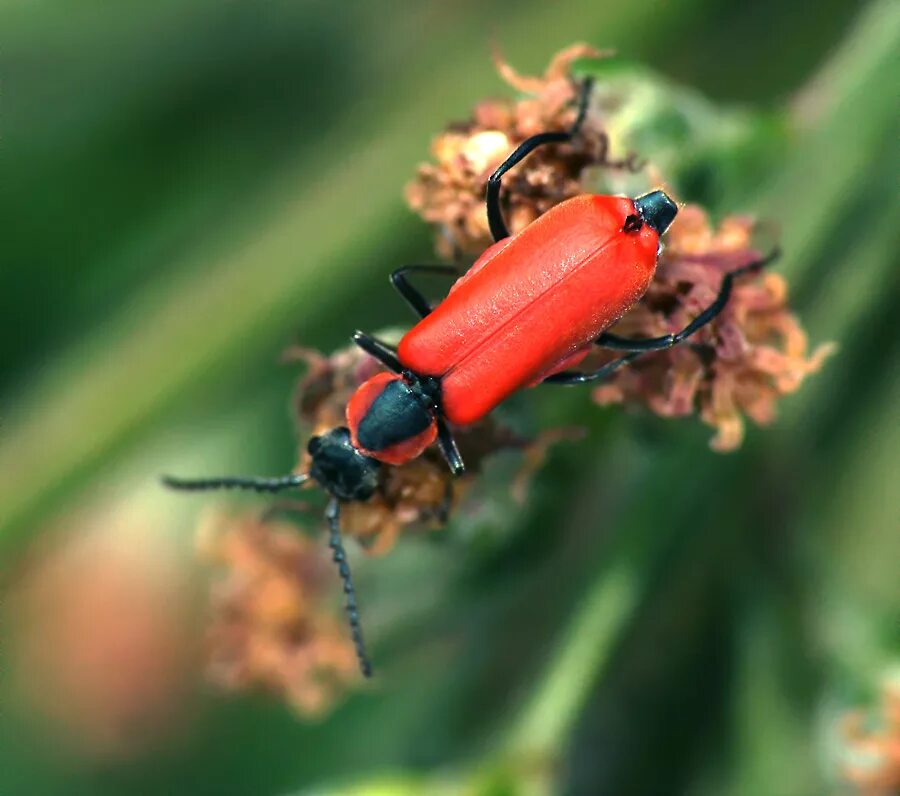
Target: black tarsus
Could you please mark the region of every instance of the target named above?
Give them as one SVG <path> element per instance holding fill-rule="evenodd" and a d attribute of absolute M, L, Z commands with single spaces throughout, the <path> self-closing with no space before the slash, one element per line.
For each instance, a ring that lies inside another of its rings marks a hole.
<path fill-rule="evenodd" d="M 432 306 L 424 296 L 408 279 L 408 274 L 419 273 L 438 274 L 452 276 L 459 276 L 459 271 L 455 266 L 447 265 L 409 265 L 396 269 L 390 276 L 391 283 L 417 315 L 422 319 L 432 312 Z"/>
<path fill-rule="evenodd" d="M 357 330 L 352 335 L 353 342 L 380 362 L 387 368 L 397 373 L 401 373 L 404 369 L 396 355 L 396 350 L 391 346 L 361 331 Z"/>
<path fill-rule="evenodd" d="M 562 371 L 545 378 L 542 383 L 546 384 L 569 385 L 575 385 L 588 383 L 600 380 L 610 375 L 622 366 L 637 358 L 642 352 L 634 352 L 612 361 L 592 372 Z"/>
<path fill-rule="evenodd" d="M 678 332 L 653 338 L 630 339 L 607 333 L 601 334 L 594 342 L 600 346 L 615 350 L 641 352 L 661 350 L 669 348 L 680 343 L 716 318 L 722 311 L 729 300 L 735 279 L 745 274 L 761 269 L 778 257 L 780 253 L 777 248 L 766 257 L 730 272 L 723 277 L 719 292 L 714 301 L 699 314 L 686 326 Z"/>
<path fill-rule="evenodd" d="M 309 474 L 291 474 L 286 476 L 276 477 L 225 477 L 194 479 L 185 479 L 169 476 L 163 476 L 161 480 L 164 485 L 173 489 L 185 491 L 200 491 L 224 489 L 237 489 L 250 490 L 262 493 L 276 493 L 303 485 L 309 478 Z"/>
<path fill-rule="evenodd" d="M 539 133 L 523 141 L 492 174 L 487 183 L 486 196 L 487 213 L 491 234 L 495 241 L 499 241 L 509 236 L 509 231 L 504 220 L 499 198 L 502 178 L 504 174 L 520 162 L 538 147 L 551 143 L 569 143 L 578 134 L 586 116 L 593 79 L 588 77 L 583 82 L 579 99 L 579 110 L 575 121 L 569 130 Z"/>
<path fill-rule="evenodd" d="M 440 412 L 436 412 L 436 419 L 438 434 L 437 440 L 439 447 L 453 475 L 458 476 L 462 475 L 465 471 L 465 465 L 452 434 L 445 420 Z"/>
<path fill-rule="evenodd" d="M 341 539 L 340 524 L 340 503 L 336 498 L 332 498 L 328 504 L 325 515 L 329 528 L 329 546 L 333 552 L 333 560 L 337 565 L 339 574 L 341 578 L 346 599 L 345 607 L 347 612 L 350 630 L 362 674 L 367 678 L 372 676 L 372 666 L 367 654 L 363 637 L 355 591 L 349 564 Z"/>

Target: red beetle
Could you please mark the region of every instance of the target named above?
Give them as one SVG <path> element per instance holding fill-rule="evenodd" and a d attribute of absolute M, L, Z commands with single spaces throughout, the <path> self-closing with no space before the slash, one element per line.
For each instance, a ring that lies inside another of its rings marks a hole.
<path fill-rule="evenodd" d="M 677 206 L 662 190 L 633 199 L 583 194 L 560 203 L 512 237 L 505 226 L 499 200 L 502 175 L 541 144 L 570 142 L 584 119 L 589 83 L 585 84 L 577 120 L 570 131 L 541 133 L 524 141 L 493 174 L 487 184 L 487 212 L 494 243 L 452 287 L 447 298 L 434 309 L 408 279 L 412 272 L 458 273 L 450 266 L 407 266 L 392 273 L 391 282 L 421 318 L 401 340 L 397 349 L 359 331 L 352 339 L 388 369 L 362 384 L 348 402 L 345 425 L 309 440 L 310 472 L 275 478 L 232 477 L 196 480 L 165 478 L 167 486 L 184 490 L 240 488 L 270 493 L 296 487 L 312 479 L 331 495 L 326 514 L 331 533 L 330 542 L 344 582 L 351 628 L 363 672 L 368 676 L 372 671 L 364 649 L 353 585 L 340 537 L 339 519 L 340 501 L 366 501 L 381 488 L 384 465 L 398 465 L 415 458 L 436 441 L 455 476 L 465 470 L 448 424 L 465 425 L 479 420 L 517 390 L 542 383 L 577 384 L 601 380 L 642 353 L 672 347 L 712 320 L 727 303 L 735 276 L 763 265 L 755 263 L 725 275 L 717 299 L 681 331 L 660 337 L 632 340 L 605 332 L 643 296 L 653 278 L 663 235 L 676 215 Z M 593 344 L 628 352 L 592 373 L 569 370 L 587 356 Z"/>

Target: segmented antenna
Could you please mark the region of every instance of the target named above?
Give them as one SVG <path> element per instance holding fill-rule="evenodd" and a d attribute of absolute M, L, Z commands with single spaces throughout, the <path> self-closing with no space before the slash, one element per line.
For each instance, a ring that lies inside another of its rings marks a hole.
<path fill-rule="evenodd" d="M 365 648 L 359 616 L 355 590 L 347 557 L 341 540 L 340 525 L 340 505 L 338 499 L 334 498 L 328 504 L 325 514 L 329 527 L 329 546 L 333 552 L 333 559 L 336 564 L 343 583 L 343 589 L 346 596 L 346 608 L 352 637 L 362 673 L 367 678 L 372 676 L 372 667 Z"/>
<path fill-rule="evenodd" d="M 182 479 L 170 476 L 163 476 L 162 481 L 165 486 L 173 489 L 185 491 L 199 491 L 223 489 L 235 489 L 250 490 L 262 493 L 275 493 L 302 485 L 309 479 L 309 474 L 291 474 L 286 476 L 269 478 L 265 477 L 227 477 L 200 479 Z"/>

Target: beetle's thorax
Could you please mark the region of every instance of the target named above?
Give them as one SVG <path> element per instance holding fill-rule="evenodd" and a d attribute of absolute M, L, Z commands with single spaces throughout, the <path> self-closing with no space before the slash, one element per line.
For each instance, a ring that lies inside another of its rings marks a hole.
<path fill-rule="evenodd" d="M 420 376 L 411 371 L 400 374 L 381 373 L 363 383 L 349 401 L 347 407 L 347 421 L 353 443 L 363 453 L 387 464 L 401 464 L 418 456 L 436 438 L 437 430 L 436 416 L 440 409 L 440 383 L 438 379 Z"/>

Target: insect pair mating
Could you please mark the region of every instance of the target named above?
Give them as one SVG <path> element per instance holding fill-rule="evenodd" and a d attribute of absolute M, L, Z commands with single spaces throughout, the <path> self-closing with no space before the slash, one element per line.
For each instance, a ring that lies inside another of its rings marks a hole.
<path fill-rule="evenodd" d="M 503 175 L 541 145 L 570 143 L 578 134 L 586 114 L 591 81 L 584 82 L 577 118 L 570 130 L 537 134 L 521 143 L 488 179 L 486 194 L 487 215 L 494 242 L 455 283 L 444 300 L 434 308 L 409 279 L 416 273 L 459 275 L 455 267 L 438 265 L 409 265 L 391 273 L 391 283 L 420 318 L 395 348 L 363 332 L 355 332 L 352 340 L 387 369 L 361 384 L 346 404 L 346 424 L 309 440 L 310 472 L 273 478 L 233 477 L 198 479 L 163 478 L 166 485 L 178 490 L 244 489 L 275 494 L 314 481 L 330 495 L 325 514 L 330 533 L 329 543 L 343 583 L 350 628 L 363 674 L 372 673 L 362 634 L 357 599 L 339 528 L 342 501 L 367 501 L 382 488 L 386 467 L 409 462 L 436 442 L 454 476 L 466 469 L 453 437 L 452 426 L 466 426 L 484 417 L 516 390 L 541 384 L 582 384 L 600 381 L 645 353 L 673 347 L 713 320 L 726 306 L 736 277 L 762 267 L 771 257 L 725 274 L 716 299 L 680 331 L 654 338 L 627 339 L 605 331 L 643 297 L 653 277 L 661 248 L 660 240 L 677 214 L 677 205 L 661 190 L 634 199 L 586 194 L 561 202 L 511 237 L 501 210 L 500 193 Z M 597 345 L 623 354 L 591 373 L 573 370 Z"/>

